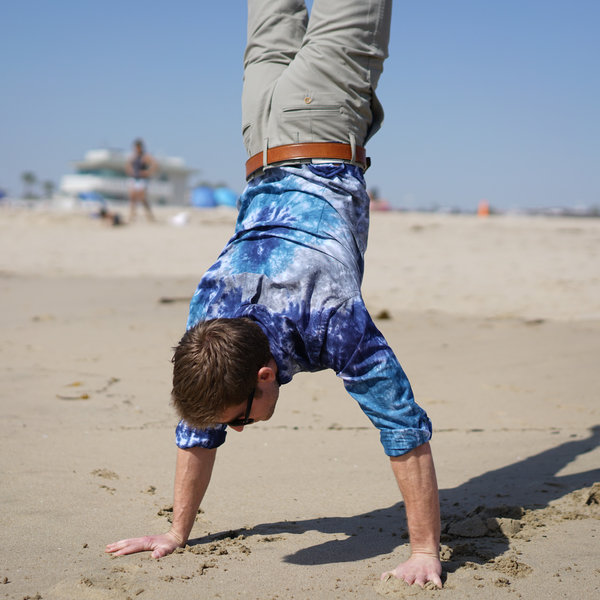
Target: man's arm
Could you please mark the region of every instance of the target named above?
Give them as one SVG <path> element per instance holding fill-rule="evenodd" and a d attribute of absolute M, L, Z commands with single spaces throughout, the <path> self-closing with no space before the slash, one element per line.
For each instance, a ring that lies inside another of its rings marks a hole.
<path fill-rule="evenodd" d="M 158 169 L 158 164 L 154 157 L 150 155 L 146 154 L 145 159 L 148 165 L 148 166 L 145 170 L 144 175 L 148 178 L 152 177 Z"/>
<path fill-rule="evenodd" d="M 126 174 L 130 177 L 133 177 L 133 173 L 132 160 L 134 160 L 130 157 L 127 161 L 125 167 Z"/>
<path fill-rule="evenodd" d="M 216 456 L 216 449 L 207 449 L 199 447 L 194 447 L 189 449 L 178 449 L 175 476 L 173 510 L 173 520 L 171 528 L 166 534 L 127 539 L 107 545 L 106 552 L 122 555 L 146 551 L 152 551 L 153 558 L 159 558 L 171 553 L 177 548 L 185 545 L 194 523 L 198 509 L 209 484 Z"/>
<path fill-rule="evenodd" d="M 404 500 L 411 546 L 411 557 L 392 571 L 383 574 L 382 578 L 392 575 L 411 584 L 415 583 L 422 586 L 429 581 L 442 588 L 441 575 L 442 571 L 439 557 L 440 523 L 439 497 L 434 465 L 429 442 L 399 457 L 391 457 L 391 466 Z"/>

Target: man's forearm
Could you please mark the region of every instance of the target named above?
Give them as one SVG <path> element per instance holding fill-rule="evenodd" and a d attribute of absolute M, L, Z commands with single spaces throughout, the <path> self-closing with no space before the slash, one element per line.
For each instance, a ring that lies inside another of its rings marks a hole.
<path fill-rule="evenodd" d="M 173 507 L 173 522 L 170 532 L 177 537 L 182 545 L 186 542 L 194 524 L 198 509 L 209 484 L 216 455 L 216 449 L 209 450 L 197 447 L 185 450 L 178 449 L 176 466 Z"/>
<path fill-rule="evenodd" d="M 438 556 L 440 536 L 440 519 L 439 498 L 436 475 L 430 447 L 427 443 L 400 457 L 391 457 L 391 465 L 404 500 L 412 553 L 421 553 Z"/>

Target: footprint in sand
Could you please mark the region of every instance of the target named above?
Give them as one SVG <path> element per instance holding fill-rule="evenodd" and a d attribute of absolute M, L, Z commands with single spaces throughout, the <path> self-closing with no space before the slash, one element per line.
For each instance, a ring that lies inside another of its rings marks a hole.
<path fill-rule="evenodd" d="M 114 480 L 118 480 L 119 478 L 118 474 L 108 469 L 103 468 L 99 468 L 91 472 L 91 476 L 92 475 L 100 477 L 104 479 Z"/>
<path fill-rule="evenodd" d="M 119 564 L 119 565 L 102 568 L 99 572 L 82 574 L 77 578 L 69 578 L 60 582 L 43 595 L 44 600 L 124 600 L 128 599 L 133 600 L 143 597 L 143 593 L 148 584 L 148 572 L 143 566 L 134 564 Z"/>

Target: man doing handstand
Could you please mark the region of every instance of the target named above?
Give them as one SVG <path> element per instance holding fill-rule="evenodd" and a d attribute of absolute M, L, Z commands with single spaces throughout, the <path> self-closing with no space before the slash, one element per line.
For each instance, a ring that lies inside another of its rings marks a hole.
<path fill-rule="evenodd" d="M 309 20 L 304 0 L 249 0 L 242 109 L 244 142 L 250 157 L 246 165 L 248 184 L 240 199 L 240 209 L 235 232 L 218 259 L 203 277 L 191 301 L 187 329 L 174 354 L 173 402 L 182 419 L 176 429 L 177 455 L 172 526 L 167 534 L 124 540 L 107 546 L 107 551 L 119 555 L 151 550 L 154 557 L 165 556 L 186 543 L 210 479 L 217 449 L 225 440 L 227 426 L 240 432 L 250 423 L 270 419 L 276 407 L 280 386 L 290 381 L 295 373 L 332 368 L 378 430 L 405 502 L 412 556 L 390 573 L 410 583 L 441 585 L 441 566 L 438 555 L 440 524 L 437 484 L 429 443 L 432 426 L 425 412 L 416 404 L 406 374 L 365 308 L 360 289 L 367 241 L 369 201 L 362 172 L 368 167 L 364 145 L 380 126 L 384 114 L 374 92 L 387 54 L 392 0 L 315 0 Z"/>

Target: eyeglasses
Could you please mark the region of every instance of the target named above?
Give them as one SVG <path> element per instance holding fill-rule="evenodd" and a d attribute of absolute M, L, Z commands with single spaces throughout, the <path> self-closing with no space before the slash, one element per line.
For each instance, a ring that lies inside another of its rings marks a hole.
<path fill-rule="evenodd" d="M 248 396 L 246 412 L 244 418 L 234 419 L 226 424 L 230 426 L 237 427 L 248 425 L 254 423 L 254 419 L 249 418 L 255 393 L 255 389 L 254 388 Z"/>

